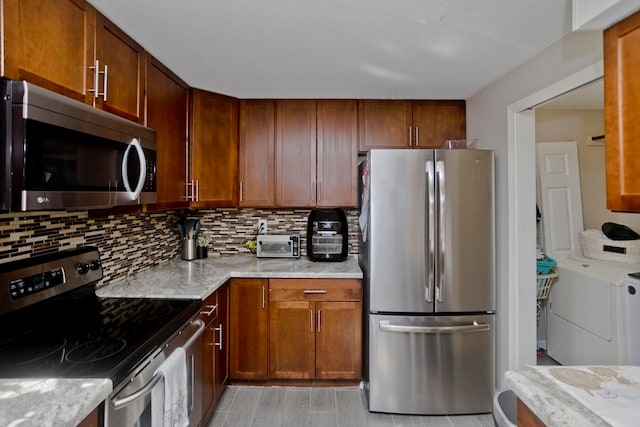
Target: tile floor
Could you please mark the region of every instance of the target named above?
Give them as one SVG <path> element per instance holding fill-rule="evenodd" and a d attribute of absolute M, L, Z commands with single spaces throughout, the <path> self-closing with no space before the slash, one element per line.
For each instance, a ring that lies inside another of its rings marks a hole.
<path fill-rule="evenodd" d="M 494 427 L 494 422 L 491 414 L 460 416 L 413 416 L 370 413 L 366 410 L 366 397 L 364 391 L 356 387 L 291 387 L 275 386 L 271 387 L 243 386 L 227 386 L 208 427 L 298 427 L 302 426 L 323 427 L 339 426 L 344 427 L 377 426 L 468 427 Z"/>

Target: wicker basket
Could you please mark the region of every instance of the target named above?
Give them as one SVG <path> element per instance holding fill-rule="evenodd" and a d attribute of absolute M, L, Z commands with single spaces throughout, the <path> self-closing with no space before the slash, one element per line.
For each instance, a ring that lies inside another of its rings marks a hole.
<path fill-rule="evenodd" d="M 538 300 L 545 299 L 548 297 L 552 284 L 559 275 L 555 268 L 551 268 L 549 274 L 537 275 L 537 295 L 536 297 Z"/>
<path fill-rule="evenodd" d="M 630 263 L 640 263 L 640 240 L 617 241 L 609 239 L 605 237 L 599 238 L 585 232 L 579 232 L 579 240 L 582 252 L 584 256 L 589 258 L 608 261 L 612 261 Z"/>

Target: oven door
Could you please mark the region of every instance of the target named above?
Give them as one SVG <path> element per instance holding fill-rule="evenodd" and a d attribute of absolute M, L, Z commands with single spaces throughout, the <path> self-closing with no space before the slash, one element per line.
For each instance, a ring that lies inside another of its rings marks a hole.
<path fill-rule="evenodd" d="M 205 328 L 204 321 L 197 319 L 197 314 L 178 332 L 167 343 L 162 345 L 150 358 L 141 362 L 131 376 L 115 387 L 105 406 L 105 427 L 151 426 L 152 403 L 151 394 L 152 390 L 157 387 L 164 387 L 163 376 L 155 373 L 162 363 L 171 353 L 180 347 L 184 348 L 186 354 L 187 368 L 187 385 L 188 393 L 187 402 L 190 426 L 197 426 L 202 415 L 202 334 Z"/>

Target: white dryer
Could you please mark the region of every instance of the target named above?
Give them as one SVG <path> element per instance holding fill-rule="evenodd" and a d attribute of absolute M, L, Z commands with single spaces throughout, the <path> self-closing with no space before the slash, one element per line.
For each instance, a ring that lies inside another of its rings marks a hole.
<path fill-rule="evenodd" d="M 632 279 L 627 274 L 640 271 L 640 265 L 599 261 L 575 256 L 557 257 L 559 278 L 552 286 L 547 302 L 547 354 L 562 365 L 585 365 L 592 364 L 615 365 L 640 364 L 640 343 L 638 339 L 640 327 L 640 279 Z"/>
<path fill-rule="evenodd" d="M 628 355 L 628 364 L 633 365 L 640 365 L 640 277 L 640 273 L 633 273 L 628 275 L 625 281 L 625 290 L 624 295 L 625 305 L 626 331 Z"/>

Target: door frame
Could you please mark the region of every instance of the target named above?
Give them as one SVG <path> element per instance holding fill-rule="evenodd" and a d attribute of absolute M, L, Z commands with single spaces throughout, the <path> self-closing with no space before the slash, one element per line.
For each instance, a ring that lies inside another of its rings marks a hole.
<path fill-rule="evenodd" d="M 508 246 L 507 308 L 508 364 L 508 370 L 525 369 L 527 364 L 536 365 L 536 290 L 534 285 L 536 270 L 534 261 L 536 254 L 535 199 L 536 189 L 535 162 L 535 107 L 556 97 L 600 79 L 605 75 L 602 60 L 507 106 L 508 124 Z"/>

